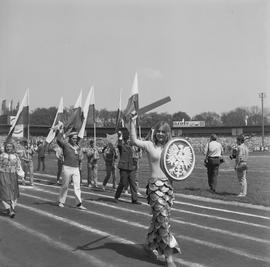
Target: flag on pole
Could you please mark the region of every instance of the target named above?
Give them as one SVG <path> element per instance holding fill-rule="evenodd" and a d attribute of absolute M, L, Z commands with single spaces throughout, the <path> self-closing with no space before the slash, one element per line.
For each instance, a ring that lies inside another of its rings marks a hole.
<path fill-rule="evenodd" d="M 90 125 L 94 125 L 96 121 L 95 108 L 95 102 L 94 87 L 92 87 L 92 91 L 90 101 L 88 115 L 87 122 L 86 124 Z"/>
<path fill-rule="evenodd" d="M 27 89 L 23 98 L 20 105 L 19 104 L 19 109 L 13 122 L 9 131 L 7 138 L 11 138 L 12 135 L 16 126 L 21 124 L 29 126 L 29 89 Z"/>
<path fill-rule="evenodd" d="M 80 93 L 74 106 L 72 113 L 69 118 L 67 122 L 64 125 L 64 130 L 66 134 L 72 131 L 72 130 L 79 131 L 81 128 L 83 122 L 82 103 L 82 91 L 80 91 Z"/>
<path fill-rule="evenodd" d="M 138 95 L 138 80 L 137 73 L 135 73 L 135 75 L 131 91 L 131 95 L 128 101 L 127 107 L 126 108 L 124 112 L 125 115 L 130 114 L 130 112 L 139 110 L 138 109 L 138 100 L 139 102 Z"/>
<path fill-rule="evenodd" d="M 122 90 L 120 90 L 119 102 L 119 106 L 117 111 L 116 120 L 116 124 L 115 131 L 117 132 L 120 127 L 123 127 L 122 112 L 122 99 L 121 94 L 122 96 Z"/>
<path fill-rule="evenodd" d="M 93 94 L 93 90 L 94 90 L 92 86 L 89 91 L 84 105 L 83 112 L 83 122 L 81 128 L 79 132 L 78 137 L 82 139 L 84 136 L 85 129 L 88 117 L 89 110 L 91 103 L 92 96 Z M 90 112 L 92 112 L 91 110 Z"/>
<path fill-rule="evenodd" d="M 55 132 L 54 127 L 60 122 L 58 121 L 63 121 L 63 97 L 61 97 L 60 100 L 56 114 L 51 128 L 47 137 L 46 138 L 46 143 L 50 144 L 53 140 L 55 137 Z"/>
<path fill-rule="evenodd" d="M 138 80 L 137 73 L 135 73 L 135 75 L 131 92 L 131 95 L 128 101 L 127 107 L 126 108 L 123 113 L 124 118 L 126 117 L 133 112 L 137 112 L 139 107 L 139 103 L 138 86 Z"/>

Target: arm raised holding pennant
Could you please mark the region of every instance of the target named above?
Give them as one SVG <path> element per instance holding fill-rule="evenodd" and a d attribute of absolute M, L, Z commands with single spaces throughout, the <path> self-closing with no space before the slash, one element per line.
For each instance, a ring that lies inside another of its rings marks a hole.
<path fill-rule="evenodd" d="M 169 218 L 173 204 L 174 196 L 172 184 L 172 180 L 165 174 L 160 165 L 162 152 L 171 139 L 171 129 L 168 123 L 164 121 L 159 122 L 154 128 L 153 141 L 145 141 L 137 138 L 136 127 L 135 123 L 136 115 L 131 115 L 129 123 L 127 125 L 130 132 L 131 141 L 137 146 L 145 150 L 148 155 L 148 158 L 151 171 L 151 176 L 149 177 L 146 191 L 148 204 L 150 205 L 153 217 L 146 237 L 145 250 L 150 254 L 155 255 L 159 254 L 164 255 L 168 266 L 175 266 L 172 254 L 176 252 L 181 253 L 181 251 L 177 242 L 170 229 L 170 225 Z M 161 222 L 166 221 L 166 224 Z"/>
<path fill-rule="evenodd" d="M 146 113 L 154 109 L 171 101 L 171 99 L 168 95 L 167 97 L 161 99 L 143 107 L 139 109 L 138 110 L 137 112 L 133 109 L 127 107 L 125 111 L 124 112 L 124 118 L 125 122 L 128 122 L 132 116 L 133 118 L 137 113 L 137 117 L 136 118 L 141 116 Z M 128 104 L 129 106 L 129 103 Z"/>

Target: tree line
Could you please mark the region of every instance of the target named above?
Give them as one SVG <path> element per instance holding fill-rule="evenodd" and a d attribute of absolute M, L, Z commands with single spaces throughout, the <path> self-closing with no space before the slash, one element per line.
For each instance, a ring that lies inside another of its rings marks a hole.
<path fill-rule="evenodd" d="M 141 127 L 149 127 L 149 125 L 152 125 L 161 120 L 167 121 L 172 124 L 173 121 L 205 121 L 205 126 L 209 127 L 214 126 L 229 126 L 262 125 L 262 119 L 261 110 L 255 106 L 250 108 L 245 108 L 239 107 L 231 111 L 220 114 L 213 112 L 203 112 L 192 117 L 187 114 L 186 112 L 180 111 L 173 114 L 165 113 L 150 112 L 143 115 L 140 119 L 140 123 Z M 49 108 L 38 108 L 30 112 L 30 125 L 36 125 L 51 126 L 53 122 L 57 109 L 56 107 L 51 107 Z M 106 109 L 95 110 L 96 124 L 97 127 L 115 127 L 117 111 L 110 111 Z M 72 111 L 72 107 L 64 108 L 64 118 L 67 120 L 69 116 Z M 269 117 L 270 113 L 266 111 L 264 118 L 264 123 L 265 125 L 270 123 Z"/>

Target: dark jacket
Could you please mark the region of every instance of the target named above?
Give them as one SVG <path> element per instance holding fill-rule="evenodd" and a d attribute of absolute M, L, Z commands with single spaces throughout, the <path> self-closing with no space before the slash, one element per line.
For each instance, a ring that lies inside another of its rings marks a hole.
<path fill-rule="evenodd" d="M 118 168 L 121 170 L 130 170 L 130 171 L 138 169 L 137 168 L 137 164 L 133 157 L 133 150 L 131 145 L 123 142 L 122 140 L 119 140 L 118 145 L 118 149 L 120 154 L 120 158 L 118 164 Z"/>

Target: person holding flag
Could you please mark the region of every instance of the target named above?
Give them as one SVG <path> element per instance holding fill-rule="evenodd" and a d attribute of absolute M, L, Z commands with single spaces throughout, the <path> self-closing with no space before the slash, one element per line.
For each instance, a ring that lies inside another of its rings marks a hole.
<path fill-rule="evenodd" d="M 144 141 L 137 138 L 136 128 L 135 124 L 136 116 L 129 115 L 131 120 L 127 122 L 131 137 L 131 141 L 136 145 L 144 150 L 148 154 L 150 169 L 151 167 L 151 177 L 149 178 L 146 192 L 147 196 L 147 200 L 151 208 L 152 215 L 153 215 L 146 239 L 145 250 L 151 254 L 155 254 L 164 255 L 168 266 L 171 267 L 176 267 L 173 257 L 173 253 L 181 253 L 180 248 L 170 229 L 170 214 L 174 199 L 173 188 L 171 180 L 166 177 L 160 166 L 160 159 L 162 150 L 171 137 L 171 130 L 169 124 L 165 122 L 161 122 L 156 125 L 153 135 L 153 140 L 149 141 Z"/>
<path fill-rule="evenodd" d="M 57 144 L 62 148 L 63 152 L 63 156 L 64 162 L 63 160 L 62 175 L 63 175 L 62 180 L 62 186 L 60 191 L 59 198 L 58 207 L 64 207 L 68 191 L 68 189 L 71 179 L 73 180 L 74 193 L 75 197 L 76 205 L 77 209 L 86 210 L 86 208 L 82 204 L 80 184 L 80 161 L 82 160 L 83 156 L 81 149 L 77 144 L 78 140 L 78 133 L 73 131 L 68 134 L 68 141 L 64 139 L 63 134 L 63 128 L 60 124 L 56 132 Z"/>

